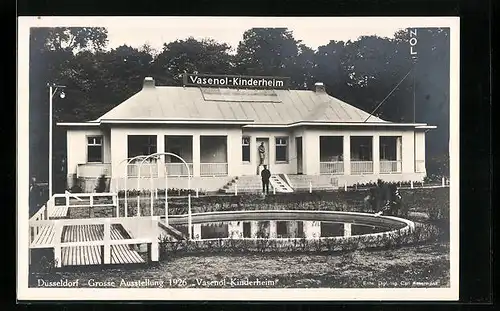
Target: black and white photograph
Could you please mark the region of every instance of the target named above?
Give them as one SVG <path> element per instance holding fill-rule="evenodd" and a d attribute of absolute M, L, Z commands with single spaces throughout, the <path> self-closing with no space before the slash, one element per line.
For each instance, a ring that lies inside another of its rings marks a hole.
<path fill-rule="evenodd" d="M 369 299 L 386 300 L 458 300 L 459 191 L 458 152 L 459 102 L 459 18 L 453 17 L 306 17 L 19 17 L 18 58 L 18 299 L 49 300 L 339 300 Z"/>

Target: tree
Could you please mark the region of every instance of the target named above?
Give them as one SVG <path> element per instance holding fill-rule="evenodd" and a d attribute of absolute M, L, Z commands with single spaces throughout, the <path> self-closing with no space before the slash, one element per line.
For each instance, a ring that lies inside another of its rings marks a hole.
<path fill-rule="evenodd" d="M 38 152 L 30 152 L 30 175 L 35 176 L 40 180 L 46 180 L 48 174 L 47 163 L 48 159 L 39 156 L 39 154 L 48 154 L 48 132 L 49 98 L 47 82 L 63 84 L 67 76 L 73 74 L 69 65 L 73 60 L 77 51 L 101 51 L 107 44 L 107 32 L 105 28 L 95 27 L 80 27 L 66 28 L 58 27 L 54 28 L 32 28 L 30 32 L 30 70 L 29 89 L 30 107 L 29 111 L 30 125 L 30 149 Z M 58 145 L 61 140 L 56 138 L 60 133 L 54 132 L 54 163 L 60 162 L 65 146 L 65 140 Z M 61 102 L 54 96 L 54 120 L 58 120 Z"/>
<path fill-rule="evenodd" d="M 65 50 L 74 52 L 76 50 L 87 50 L 102 51 L 106 46 L 108 41 L 106 28 L 100 27 L 73 27 L 69 28 L 61 27 L 53 27 L 49 28 L 45 27 L 40 27 L 36 28 L 32 28 L 30 38 L 32 43 L 31 52 L 58 51 Z"/>
<path fill-rule="evenodd" d="M 400 47 L 396 41 L 386 38 L 382 38 L 375 36 L 364 36 L 345 46 L 344 66 L 347 76 L 347 83 L 349 87 L 349 102 L 358 107 L 368 112 L 373 112 L 379 106 L 374 115 L 387 120 L 397 122 L 411 121 L 412 96 L 410 91 L 412 86 L 411 81 L 407 75 L 411 68 L 410 57 L 400 52 Z M 383 101 L 383 105 L 378 105 Z"/>
<path fill-rule="evenodd" d="M 448 163 L 449 153 L 449 132 L 450 104 L 458 104 L 450 102 L 449 92 L 450 84 L 450 28 L 416 28 L 416 34 L 417 41 L 414 47 L 414 51 L 416 51 L 416 74 L 415 101 L 416 121 L 430 124 L 437 125 L 437 129 L 433 130 L 426 140 L 427 158 L 430 160 L 428 166 L 428 174 L 449 175 Z M 410 30 L 408 29 L 395 34 L 396 40 L 406 47 L 406 53 L 409 54 L 410 44 Z"/>
<path fill-rule="evenodd" d="M 325 84 L 326 90 L 329 94 L 346 102 L 350 102 L 350 87 L 348 84 L 349 80 L 346 50 L 346 42 L 331 40 L 329 43 L 323 46 L 319 46 L 317 52 L 315 53 L 314 60 L 315 65 L 313 71 L 313 75 L 318 82 L 322 82 Z"/>
<path fill-rule="evenodd" d="M 307 87 L 313 79 L 311 75 L 311 71 L 313 67 L 313 51 L 294 38 L 292 32 L 286 28 L 253 28 L 244 32 L 243 39 L 238 45 L 236 57 L 236 69 L 237 73 L 243 75 L 266 76 L 282 76 L 291 78 L 291 83 L 290 88 L 295 89 L 303 89 Z"/>
<path fill-rule="evenodd" d="M 232 72 L 232 56 L 229 54 L 230 46 L 224 43 L 222 44 L 210 39 L 206 39 L 199 41 L 191 37 L 185 40 L 178 40 L 164 45 L 162 52 L 158 54 L 152 65 L 152 71 L 156 80 L 161 84 L 166 85 L 182 85 L 182 74 L 186 72 L 189 73 L 204 73 L 227 74 Z"/>

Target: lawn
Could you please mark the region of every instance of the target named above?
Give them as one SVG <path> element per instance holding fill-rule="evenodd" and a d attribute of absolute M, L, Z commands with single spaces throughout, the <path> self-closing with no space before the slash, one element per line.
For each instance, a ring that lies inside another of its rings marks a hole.
<path fill-rule="evenodd" d="M 116 287 L 131 287 L 120 281 L 130 282 L 148 280 L 151 285 L 145 284 L 144 287 L 192 287 L 201 288 L 208 287 L 225 288 L 246 286 L 231 281 L 247 279 L 251 281 L 261 280 L 261 284 L 253 287 L 294 288 L 341 288 L 408 287 L 449 287 L 449 244 L 442 242 L 383 251 L 372 251 L 362 250 L 336 255 L 284 254 L 214 255 L 180 256 L 168 259 L 153 267 L 130 269 L 110 269 L 105 271 L 57 272 L 49 274 L 33 274 L 30 279 L 31 286 L 36 286 L 39 278 L 56 281 L 61 279 L 78 280 L 81 287 L 90 287 L 89 280 L 108 282 L 114 282 Z"/>
<path fill-rule="evenodd" d="M 404 246 L 388 250 L 359 250 L 331 254 L 269 253 L 256 254 L 252 253 L 179 254 L 167 256 L 156 266 L 86 271 L 80 270 L 61 272 L 32 273 L 30 277 L 30 286 L 37 286 L 38 279 L 53 280 L 67 279 L 72 280 L 79 279 L 79 286 L 89 287 L 88 280 L 114 282 L 114 287 L 136 287 L 133 283 L 120 284 L 122 280 L 131 281 L 149 280 L 143 287 L 245 287 L 230 280 L 260 280 L 260 284 L 253 287 L 293 288 L 322 287 L 332 288 L 377 287 L 449 287 L 449 188 L 402 190 L 403 200 L 408 205 L 410 212 L 409 218 L 418 222 L 436 226 L 442 234 L 423 244 Z M 193 198 L 193 209 L 197 212 L 238 209 L 307 209 L 357 211 L 363 211 L 363 199 L 367 192 L 361 191 L 304 194 L 293 196 L 270 196 L 264 200 L 258 196 L 238 197 L 207 197 Z M 177 201 L 169 205 L 179 213 L 183 212 L 185 202 Z M 88 214 L 88 209 L 75 209 L 71 217 Z M 155 214 L 162 214 L 162 202 L 155 204 Z M 149 203 L 142 201 L 141 206 L 144 211 L 149 211 Z M 111 210 L 96 211 L 96 216 L 109 214 Z"/>

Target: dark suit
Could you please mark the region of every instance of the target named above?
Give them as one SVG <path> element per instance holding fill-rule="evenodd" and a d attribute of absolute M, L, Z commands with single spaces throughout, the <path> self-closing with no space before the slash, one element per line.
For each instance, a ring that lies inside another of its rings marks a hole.
<path fill-rule="evenodd" d="M 263 193 L 268 194 L 269 192 L 269 180 L 271 176 L 271 172 L 266 168 L 261 171 L 262 185 L 263 189 Z"/>

